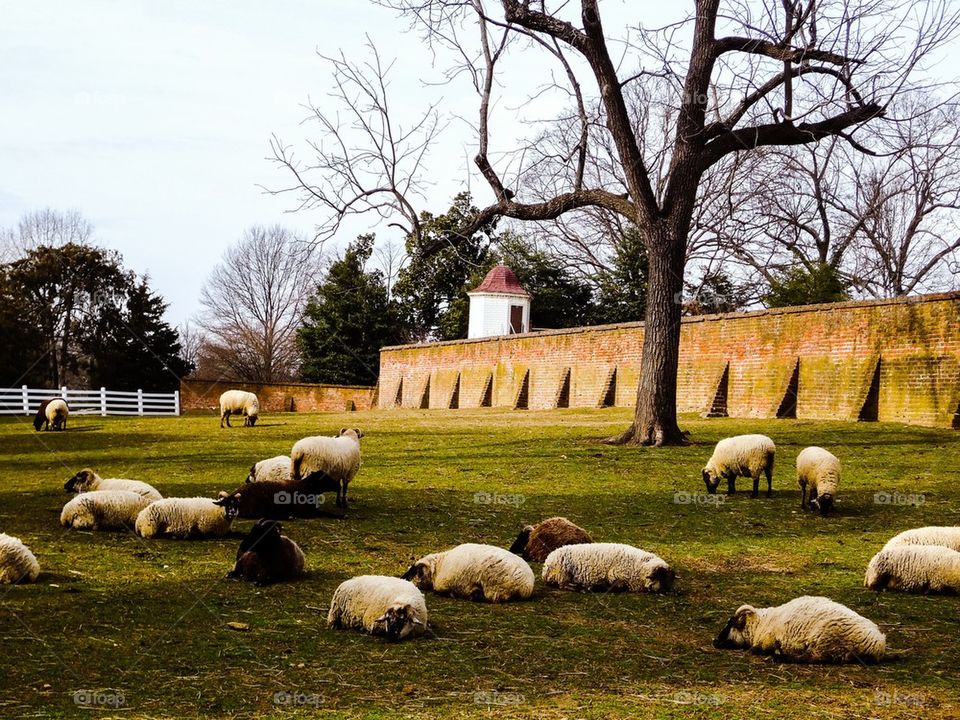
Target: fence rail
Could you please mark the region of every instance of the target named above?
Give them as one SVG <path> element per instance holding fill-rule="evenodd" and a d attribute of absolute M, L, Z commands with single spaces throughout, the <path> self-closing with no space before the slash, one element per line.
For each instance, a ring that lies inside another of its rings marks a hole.
<path fill-rule="evenodd" d="M 20 388 L 0 388 L 0 415 L 34 415 L 42 401 L 61 397 L 70 405 L 71 413 L 84 414 L 139 416 L 180 416 L 180 396 L 178 391 L 167 393 L 159 393 L 138 391 L 111 391 L 104 388 L 97 390 L 84 390 L 63 388 L 57 389 L 37 389 L 24 386 Z"/>

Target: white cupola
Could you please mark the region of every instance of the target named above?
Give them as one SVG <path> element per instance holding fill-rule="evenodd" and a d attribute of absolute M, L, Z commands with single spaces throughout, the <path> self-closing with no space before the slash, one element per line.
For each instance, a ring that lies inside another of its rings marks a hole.
<path fill-rule="evenodd" d="M 467 293 L 470 299 L 468 339 L 529 332 L 531 296 L 520 284 L 514 272 L 507 265 L 499 264 L 490 270 L 480 285 Z"/>

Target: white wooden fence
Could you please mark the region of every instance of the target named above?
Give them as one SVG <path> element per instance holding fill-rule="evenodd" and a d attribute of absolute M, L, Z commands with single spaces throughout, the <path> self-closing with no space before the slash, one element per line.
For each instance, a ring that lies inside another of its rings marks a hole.
<path fill-rule="evenodd" d="M 109 391 L 104 388 L 97 390 L 77 390 L 64 387 L 58 389 L 32 389 L 25 385 L 20 388 L 0 388 L 0 415 L 34 415 L 42 401 L 59 397 L 67 401 L 72 413 L 86 414 L 144 416 L 180 416 L 180 399 L 178 391 L 167 393 L 155 393 L 138 391 Z"/>

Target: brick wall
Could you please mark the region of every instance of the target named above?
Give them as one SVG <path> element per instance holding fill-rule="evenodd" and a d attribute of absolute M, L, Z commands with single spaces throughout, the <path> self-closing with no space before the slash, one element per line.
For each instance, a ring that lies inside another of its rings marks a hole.
<path fill-rule="evenodd" d="M 181 380 L 180 388 L 181 410 L 219 409 L 219 396 L 226 390 L 238 389 L 256 393 L 262 412 L 308 412 L 358 410 L 369 410 L 376 401 L 376 388 L 368 386 L 345 386 L 296 383 L 278 384 L 247 383 L 224 381 L 210 381 L 198 379 Z"/>
<path fill-rule="evenodd" d="M 872 419 L 871 402 L 878 420 L 958 428 L 960 407 L 960 292 L 880 301 L 860 301 L 732 314 L 684 318 L 681 334 L 678 401 L 680 412 L 708 412 L 726 374 L 726 412 L 732 417 L 774 417 L 792 404 L 784 400 L 795 380 L 795 416 L 813 419 Z M 379 408 L 394 407 L 399 392 L 402 407 L 448 408 L 459 377 L 458 408 L 480 407 L 486 386 L 492 382 L 491 405 L 512 408 L 523 394 L 530 409 L 556 408 L 565 376 L 569 376 L 569 407 L 598 407 L 610 396 L 616 406 L 633 406 L 638 383 L 643 337 L 642 322 L 499 337 L 387 348 L 381 351 Z"/>

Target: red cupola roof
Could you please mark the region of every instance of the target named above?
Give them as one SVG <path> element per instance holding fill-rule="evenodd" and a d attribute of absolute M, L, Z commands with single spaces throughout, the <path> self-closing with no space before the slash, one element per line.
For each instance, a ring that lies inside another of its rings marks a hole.
<path fill-rule="evenodd" d="M 490 270 L 482 282 L 470 292 L 483 293 L 493 293 L 523 296 L 529 296 L 529 294 L 520 284 L 514 272 L 508 267 L 502 264 L 498 264 Z"/>

